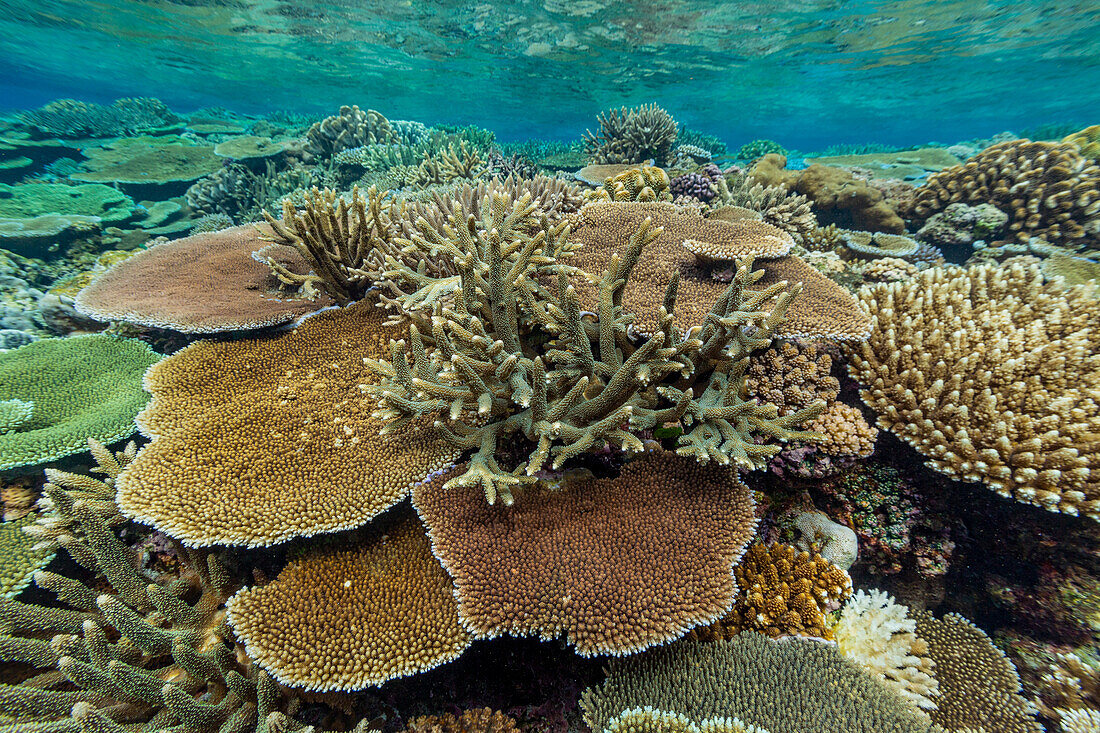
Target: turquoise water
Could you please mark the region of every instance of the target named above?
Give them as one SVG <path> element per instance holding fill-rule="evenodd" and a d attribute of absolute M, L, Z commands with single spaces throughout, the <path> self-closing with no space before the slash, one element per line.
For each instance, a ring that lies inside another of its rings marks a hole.
<path fill-rule="evenodd" d="M 281 109 L 326 114 L 344 103 L 379 109 L 392 118 L 418 119 L 428 123 L 477 124 L 494 129 L 502 141 L 530 137 L 573 139 L 605 108 L 657 101 L 681 122 L 733 142 L 768 136 L 798 149 L 838 142 L 918 143 L 980 137 L 1050 122 L 1087 123 L 1088 110 L 1100 109 L 1100 6 L 1087 2 L 647 2 L 616 0 L 484 2 L 288 2 L 240 0 L 157 2 L 78 2 L 7 0 L 0 25 L 0 100 L 6 108 L 34 108 L 55 97 L 75 97 L 104 102 L 123 96 L 156 96 L 182 111 L 215 104 L 251 114 Z"/>

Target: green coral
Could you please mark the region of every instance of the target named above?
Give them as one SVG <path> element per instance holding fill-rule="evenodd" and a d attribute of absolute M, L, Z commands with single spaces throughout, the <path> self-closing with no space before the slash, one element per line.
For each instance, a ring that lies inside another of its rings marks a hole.
<path fill-rule="evenodd" d="M 834 645 L 817 640 L 790 637 L 776 642 L 757 632 L 745 632 L 730 640 L 707 642 L 682 641 L 630 657 L 611 659 L 606 682 L 583 693 L 580 704 L 585 720 L 594 731 L 607 731 L 612 720 L 627 710 L 646 705 L 683 716 L 695 724 L 718 717 L 730 717 L 778 733 L 809 731 L 816 733 L 928 733 L 929 722 L 905 700 L 843 656 Z"/>
<path fill-rule="evenodd" d="M 30 582 L 34 573 L 47 565 L 56 553 L 50 548 L 36 548 L 37 543 L 34 537 L 25 532 L 25 528 L 34 524 L 38 519 L 37 513 L 32 512 L 24 517 L 0 524 L 0 594 L 8 598 L 15 598 Z"/>
<path fill-rule="evenodd" d="M 117 100 L 109 106 L 69 99 L 60 99 L 48 103 L 40 109 L 21 113 L 20 117 L 23 122 L 38 133 L 59 138 L 112 137 L 119 135 L 168 130 L 180 127 L 183 119 L 171 112 L 163 102 L 154 98 L 124 98 Z"/>
<path fill-rule="evenodd" d="M 19 400 L 34 403 L 33 416 L 13 431 L 0 435 L 0 469 L 39 464 L 83 451 L 89 437 L 108 444 L 126 438 L 135 431 L 134 418 L 149 398 L 141 387 L 144 370 L 162 357 L 142 342 L 95 334 L 61 339 L 43 339 L 0 355 L 0 401 Z"/>
<path fill-rule="evenodd" d="M 547 461 L 556 469 L 571 458 L 609 444 L 631 452 L 643 449 L 637 434 L 672 422 L 685 425 L 678 453 L 706 461 L 759 468 L 780 446 L 758 444 L 754 435 L 781 440 L 816 436 L 791 429 L 819 412 L 824 403 L 778 418 L 775 407 L 742 398 L 742 386 L 751 351 L 769 344 L 798 288 L 789 289 L 786 281 L 758 291 L 748 289 L 760 276 L 751 272 L 751 258 L 738 263 L 736 274 L 702 326 L 682 335 L 672 324 L 678 279 L 674 277 L 664 297 L 664 315 L 655 335 L 636 345 L 626 331 L 633 318 L 622 306 L 623 287 L 646 246 L 652 246 L 661 232 L 647 219 L 599 279 L 562 263 L 571 250 L 567 226 L 540 226 L 528 195 L 514 201 L 506 194 L 494 194 L 482 204 L 480 221 L 459 205 L 441 232 L 420 218 L 416 235 L 396 242 L 425 260 L 441 256 L 454 262 L 459 274 L 443 281 L 388 257 L 387 286 L 402 294 L 397 300 L 414 321 L 409 340 L 395 343 L 389 361 L 366 362 L 382 377 L 381 384 L 365 388 L 380 402 L 377 414 L 389 422 L 385 432 L 398 433 L 414 420 L 430 415 L 442 436 L 458 448 L 475 451 L 465 473 L 451 479 L 446 486 L 480 485 L 491 503 L 498 497 L 510 504 L 513 488 L 530 482 Z M 497 464 L 496 449 L 515 435 L 531 442 L 530 456 L 512 470 Z M 571 278 L 591 277 L 599 282 L 597 314 L 583 317 Z M 426 304 L 436 304 L 430 319 L 422 312 Z M 429 335 L 434 348 L 429 354 L 423 335 Z"/>
<path fill-rule="evenodd" d="M 768 154 L 788 155 L 787 149 L 777 142 L 769 139 L 757 139 L 741 146 L 736 156 L 738 160 L 754 161 Z"/>
<path fill-rule="evenodd" d="M 83 163 L 86 170 L 72 175 L 73 180 L 92 183 L 109 183 L 139 185 L 165 185 L 189 182 L 214 173 L 222 167 L 224 160 L 215 154 L 212 146 L 196 145 L 185 139 L 171 136 L 166 138 L 145 137 L 122 139 L 99 148 L 92 148 L 82 151 L 90 159 Z"/>
<path fill-rule="evenodd" d="M 34 411 L 34 402 L 17 399 L 0 401 L 0 435 L 13 432 L 30 420 Z"/>
<path fill-rule="evenodd" d="M 0 183 L 0 218 L 27 219 L 49 214 L 72 216 L 94 216 L 105 222 L 125 221 L 133 216 L 135 207 L 133 199 L 112 187 L 98 184 L 88 184 L 74 186 L 56 183 L 31 183 L 12 186 Z"/>

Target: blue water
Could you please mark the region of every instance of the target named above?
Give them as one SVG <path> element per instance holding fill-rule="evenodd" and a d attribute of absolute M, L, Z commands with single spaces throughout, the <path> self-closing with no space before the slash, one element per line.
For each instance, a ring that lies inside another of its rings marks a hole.
<path fill-rule="evenodd" d="M 877 142 L 902 145 L 980 137 L 1046 123 L 1091 124 L 1100 105 L 1100 4 L 1093 2 L 830 2 L 745 2 L 598 0 L 518 0 L 507 3 L 393 0 L 319 2 L 263 0 L 172 0 L 160 2 L 17 0 L 0 3 L 0 108 L 33 108 L 59 96 L 106 102 L 122 96 L 157 96 L 179 112 L 214 104 L 256 115 L 282 109 L 324 116 L 345 103 L 378 109 L 392 119 L 411 118 L 430 123 L 472 123 L 491 128 L 502 141 L 531 137 L 574 140 L 606 108 L 657 101 L 682 123 L 735 143 L 766 136 L 793 148 L 814 149 L 833 143 Z"/>

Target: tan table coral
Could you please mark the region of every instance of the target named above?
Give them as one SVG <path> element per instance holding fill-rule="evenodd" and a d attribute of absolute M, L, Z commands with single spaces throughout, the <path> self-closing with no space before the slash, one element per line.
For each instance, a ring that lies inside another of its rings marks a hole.
<path fill-rule="evenodd" d="M 557 487 L 544 486 L 521 493 L 512 507 L 488 505 L 477 485 L 440 490 L 435 481 L 414 490 L 413 502 L 428 527 L 434 551 L 455 580 L 462 622 L 478 636 L 537 635 L 547 640 L 565 635 L 581 655 L 627 654 L 680 637 L 692 627 L 714 620 L 729 608 L 737 590 L 732 571 L 754 533 L 756 522 L 750 493 L 730 468 L 700 465 L 693 460 L 662 451 L 644 455 L 625 465 L 617 478 L 597 479 L 585 473 L 563 479 Z"/>
<path fill-rule="evenodd" d="M 200 341 L 182 350 L 145 376 L 154 399 L 138 419 L 141 430 L 154 439 L 118 477 L 118 505 L 126 515 L 153 525 L 190 545 L 233 544 L 256 546 L 273 544 L 289 538 L 360 526 L 405 497 L 411 485 L 450 465 L 460 453 L 412 424 L 396 440 L 379 437 L 384 421 L 370 416 L 373 405 L 364 390 L 378 380 L 364 367 L 363 358 L 378 358 L 389 352 L 388 341 L 408 334 L 381 326 L 383 312 L 368 301 L 353 306 L 317 314 L 292 331 L 267 337 L 218 342 Z"/>
<path fill-rule="evenodd" d="M 869 341 L 852 348 L 850 374 L 867 387 L 860 397 L 879 414 L 878 426 L 892 431 L 929 459 L 930 467 L 961 480 L 982 482 L 1001 495 L 1053 511 L 1100 519 L 1100 354 L 1100 301 L 1083 287 L 1063 291 L 1058 282 L 1045 281 L 1038 265 L 1018 262 L 1006 267 L 976 266 L 968 269 L 930 270 L 909 281 L 864 288 L 860 299 L 877 324 Z"/>

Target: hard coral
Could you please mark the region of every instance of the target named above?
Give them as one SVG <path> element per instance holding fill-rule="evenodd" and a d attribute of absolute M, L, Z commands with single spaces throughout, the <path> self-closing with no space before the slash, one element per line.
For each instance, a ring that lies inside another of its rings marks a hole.
<path fill-rule="evenodd" d="M 1100 378 L 1100 311 L 1096 299 L 1081 287 L 1066 291 L 1045 281 L 1037 265 L 1014 264 L 1008 267 L 975 266 L 961 271 L 928 270 L 914 280 L 865 288 L 860 298 L 877 325 L 869 341 L 852 350 L 850 373 L 866 387 L 860 397 L 879 414 L 879 427 L 893 431 L 929 459 L 930 467 L 963 480 L 981 481 L 1002 495 L 1050 510 L 1100 519 L 1100 407 L 1091 396 Z"/>
<path fill-rule="evenodd" d="M 419 422 L 408 424 L 397 441 L 378 436 L 385 423 L 370 416 L 367 389 L 377 381 L 362 362 L 387 354 L 391 337 L 408 337 L 407 331 L 382 327 L 383 312 L 367 300 L 355 305 L 314 315 L 292 331 L 231 341 L 200 341 L 178 352 L 145 375 L 153 400 L 137 420 L 143 432 L 154 439 L 118 477 L 118 503 L 123 512 L 192 545 L 231 544 L 264 546 L 295 537 L 360 526 L 404 498 L 412 485 L 449 466 L 460 452 L 439 441 Z"/>
<path fill-rule="evenodd" d="M 670 181 L 666 172 L 657 166 L 644 165 L 629 169 L 605 180 L 602 189 L 596 189 L 592 200 L 617 201 L 625 202 L 634 201 L 646 202 L 651 201 L 671 201 Z"/>
<path fill-rule="evenodd" d="M 709 623 L 729 609 L 737 589 L 731 572 L 756 529 L 750 492 L 729 468 L 702 468 L 694 460 L 663 452 L 648 453 L 626 464 L 618 477 L 598 479 L 584 473 L 524 492 L 511 507 L 487 506 L 476 487 L 458 487 L 441 491 L 437 484 L 426 484 L 414 490 L 413 502 L 428 527 L 434 550 L 455 580 L 462 622 L 479 636 L 536 634 L 547 640 L 564 634 L 581 655 L 628 654 L 678 637 L 697 624 Z"/>
<path fill-rule="evenodd" d="M 611 720 L 626 710 L 646 706 L 683 715 L 696 724 L 715 717 L 732 717 L 776 733 L 811 731 L 815 733 L 928 733 L 928 724 L 910 703 L 847 659 L 832 645 L 817 640 L 793 638 L 775 641 L 755 632 L 746 632 L 733 639 L 713 642 L 679 642 L 627 658 L 611 660 L 607 679 L 601 686 L 587 689 L 580 701 L 585 720 L 594 731 L 605 731 Z"/>
<path fill-rule="evenodd" d="M 392 142 L 396 141 L 396 136 L 387 118 L 375 110 L 362 110 L 357 106 L 345 106 L 341 107 L 338 114 L 326 118 L 310 127 L 306 134 L 306 151 L 317 158 L 326 159 L 343 150 L 367 145 Z"/>
<path fill-rule="evenodd" d="M 499 711 L 495 711 L 490 708 L 464 710 L 458 717 L 449 713 L 439 716 L 420 716 L 409 721 L 404 733 L 518 733 L 519 729 L 515 720 Z"/>
<path fill-rule="evenodd" d="M 919 190 L 910 215 L 921 223 L 953 203 L 991 204 L 1009 215 L 1009 220 L 1005 238 L 1021 243 L 1036 235 L 1049 243 L 1100 249 L 1100 167 L 1083 157 L 1075 144 L 1014 140 L 989 147 L 965 163 L 934 174 Z"/>
<path fill-rule="evenodd" d="M 585 151 L 591 162 L 600 164 L 613 163 L 640 163 L 652 158 L 658 166 L 669 162 L 672 147 L 676 140 L 678 129 L 677 123 L 666 111 L 653 103 L 635 108 L 606 111 L 597 117 L 601 127 L 596 135 L 586 130 L 584 137 Z"/>
<path fill-rule="evenodd" d="M 320 544 L 293 561 L 270 584 L 240 591 L 229 600 L 228 619 L 236 635 L 243 641 L 250 657 L 282 683 L 314 691 L 355 690 L 430 669 L 458 657 L 470 643 L 470 635 L 459 622 L 452 582 L 433 555 L 418 520 L 405 511 L 399 519 L 370 527 L 368 539 L 349 549 L 345 543 Z"/>

